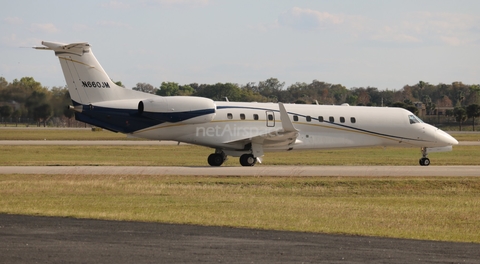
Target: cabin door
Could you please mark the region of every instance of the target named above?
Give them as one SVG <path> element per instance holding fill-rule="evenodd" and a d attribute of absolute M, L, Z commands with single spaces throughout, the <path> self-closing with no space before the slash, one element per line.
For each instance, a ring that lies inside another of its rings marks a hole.
<path fill-rule="evenodd" d="M 266 126 L 269 127 L 274 127 L 275 125 L 275 116 L 273 111 L 266 111 Z"/>

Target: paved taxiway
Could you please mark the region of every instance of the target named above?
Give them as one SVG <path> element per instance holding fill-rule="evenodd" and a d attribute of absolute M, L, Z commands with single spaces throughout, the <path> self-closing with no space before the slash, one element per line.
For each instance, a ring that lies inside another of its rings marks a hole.
<path fill-rule="evenodd" d="M 480 258 L 480 244 L 427 241 L 370 237 L 262 230 L 221 227 L 212 227 L 150 223 L 109 221 L 50 217 L 11 215 L 0 214 L 0 263 L 7 263 L 226 263 L 477 263 Z"/>
<path fill-rule="evenodd" d="M 0 166 L 0 174 L 65 174 L 96 175 L 185 175 L 212 176 L 473 176 L 480 177 L 480 170 L 478 166 L 430 166 L 426 167 L 418 166 L 271 166 L 257 165 L 254 167 L 184 167 L 162 166 Z"/>

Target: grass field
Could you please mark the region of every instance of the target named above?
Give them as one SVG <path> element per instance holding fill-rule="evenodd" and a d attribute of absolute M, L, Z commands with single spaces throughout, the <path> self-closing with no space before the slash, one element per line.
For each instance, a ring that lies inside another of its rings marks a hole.
<path fill-rule="evenodd" d="M 171 146 L 163 146 L 1 146 L 0 151 L 0 166 L 14 166 L 18 165 L 29 166 L 78 166 L 82 165 L 91 166 L 122 166 L 208 166 L 207 157 L 213 151 L 209 148 L 189 145 Z M 418 160 L 421 156 L 419 148 L 400 148 L 394 147 L 388 148 L 374 147 L 370 148 L 332 150 L 312 150 L 293 152 L 284 152 L 266 153 L 262 163 L 256 166 L 281 165 L 418 165 Z M 480 148 L 476 146 L 456 146 L 452 152 L 433 153 L 429 155 L 433 166 L 444 165 L 480 165 Z M 229 157 L 223 166 L 240 166 L 237 157 Z"/>
<path fill-rule="evenodd" d="M 480 178 L 402 178 L 308 177 L 304 178 L 290 177 L 218 177 L 172 176 L 164 177 L 131 175 L 127 176 L 57 175 L 0 175 L 0 213 L 41 215 L 173 223 L 238 227 L 377 236 L 454 241 L 480 242 Z"/>
<path fill-rule="evenodd" d="M 345 234 L 470 242 L 480 243 L 480 177 L 474 177 L 307 177 L 243 177 L 103 175 L 0 175 L 0 213 L 41 215 L 190 224 Z M 211 153 L 211 149 L 195 146 L 181 145 L 177 146 L 1 146 L 0 151 L 0 166 L 31 165 L 89 165 L 93 166 L 112 165 L 134 165 L 157 166 L 166 165 L 189 166 L 206 166 L 206 157 Z M 263 165 L 418 165 L 419 150 L 415 148 L 377 148 L 267 153 Z M 124 135 L 104 131 L 94 132 L 83 130 L 46 130 L 38 129 L 22 132 L 10 129 L 0 129 L 0 140 L 16 135 L 16 139 L 37 139 L 116 140 L 125 139 Z M 431 153 L 432 165 L 480 165 L 480 148 L 473 146 L 455 146 L 453 152 Z M 237 158 L 230 158 L 224 166 L 239 166 Z M 476 134 L 459 134 L 470 140 L 475 140 Z"/>

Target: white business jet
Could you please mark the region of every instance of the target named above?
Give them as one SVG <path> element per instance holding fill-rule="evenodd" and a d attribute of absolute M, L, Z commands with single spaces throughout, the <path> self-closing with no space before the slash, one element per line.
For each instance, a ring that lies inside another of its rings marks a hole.
<path fill-rule="evenodd" d="M 312 105 L 304 105 L 275 103 L 215 102 L 207 98 L 188 96 L 163 97 L 136 91 L 117 86 L 108 76 L 95 57 L 89 43 L 77 43 L 67 44 L 51 42 L 42 42 L 43 47 L 33 47 L 36 49 L 53 50 L 60 61 L 72 101 L 76 120 L 116 132 L 124 133 L 131 136 L 156 140 L 171 140 L 209 147 L 216 150 L 208 158 L 208 163 L 212 166 L 221 166 L 228 156 L 240 157 L 240 165 L 245 166 L 253 166 L 256 162 L 260 162 L 265 152 L 310 149 L 326 149 L 380 146 L 412 146 L 421 148 L 422 156 L 418 162 L 424 167 L 430 164 L 427 154 L 432 152 L 450 151 L 459 142 L 443 131 L 422 121 L 412 113 L 402 108 Z"/>

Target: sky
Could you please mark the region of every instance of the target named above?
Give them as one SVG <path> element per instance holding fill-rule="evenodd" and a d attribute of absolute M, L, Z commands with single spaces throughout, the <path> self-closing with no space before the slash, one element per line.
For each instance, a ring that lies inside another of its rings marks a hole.
<path fill-rule="evenodd" d="M 277 77 L 286 87 L 297 82 L 310 83 L 314 80 L 343 85 L 349 89 L 357 87 L 375 87 L 381 90 L 399 90 L 405 85 L 413 85 L 421 81 L 433 84 L 459 82 L 467 84 L 480 84 L 480 0 L 361 0 L 309 0 L 149 0 L 129 1 L 125 0 L 35 1 L 2 1 L 0 16 L 0 76 L 10 82 L 29 75 L 46 87 L 66 85 L 58 60 L 51 51 L 35 50 L 28 47 L 41 46 L 41 41 L 52 41 L 65 43 L 88 42 L 101 65 L 114 81 L 121 81 L 128 89 L 140 82 L 158 87 L 164 82 L 211 84 L 228 82 L 242 85 Z"/>

